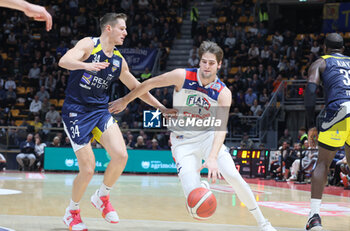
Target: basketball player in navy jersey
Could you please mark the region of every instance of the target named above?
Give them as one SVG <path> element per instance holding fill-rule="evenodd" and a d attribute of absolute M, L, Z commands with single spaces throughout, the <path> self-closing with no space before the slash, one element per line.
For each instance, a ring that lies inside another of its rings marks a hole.
<path fill-rule="evenodd" d="M 139 83 L 129 71 L 126 61 L 115 46 L 122 45 L 127 34 L 126 27 L 126 14 L 108 13 L 101 18 L 100 23 L 101 33 L 100 37 L 86 37 L 81 40 L 60 59 L 58 65 L 71 71 L 66 91 L 66 96 L 62 110 L 62 115 L 65 131 L 70 140 L 79 163 L 79 172 L 74 181 L 71 200 L 63 219 L 70 230 L 88 230 L 80 218 L 79 203 L 94 173 L 95 165 L 95 158 L 91 146 L 91 139 L 96 139 L 106 150 L 111 157 L 110 161 L 104 175 L 103 183 L 91 198 L 92 204 L 101 211 L 103 216 L 107 222 L 118 223 L 119 217 L 109 201 L 109 192 L 114 184 L 121 174 L 126 164 L 128 156 L 122 133 L 108 110 L 108 89 L 113 81 L 119 79 L 132 91 Z M 156 100 L 150 93 L 141 95 L 141 99 L 160 110 L 166 111 L 165 107 Z"/>
<path fill-rule="evenodd" d="M 261 231 L 276 231 L 264 217 L 259 207 L 249 186 L 243 179 L 236 168 L 227 147 L 223 144 L 225 139 L 227 122 L 232 98 L 231 92 L 217 76 L 217 71 L 220 69 L 223 57 L 223 50 L 215 43 L 207 41 L 202 43 L 199 49 L 200 64 L 200 68 L 176 69 L 172 71 L 150 79 L 144 82 L 124 97 L 115 101 L 110 104 L 110 112 L 117 113 L 125 109 L 128 103 L 137 97 L 146 93 L 153 88 L 165 87 L 175 85 L 173 96 L 173 106 L 178 112 L 177 120 L 184 119 L 185 124 L 188 118 L 203 118 L 203 120 L 216 118 L 215 123 L 217 129 L 213 129 L 213 122 L 208 126 L 195 126 L 191 128 L 178 126 L 172 127 L 171 139 L 173 156 L 176 162 L 179 177 L 181 181 L 186 199 L 191 191 L 202 186 L 200 179 L 200 171 L 203 167 L 208 168 L 208 178 L 215 182 L 218 177 L 222 174 L 225 179 L 234 189 L 241 201 L 245 204 L 256 220 Z M 221 125 L 216 125 L 217 121 L 221 121 Z M 205 162 L 202 166 L 202 158 Z"/>
<path fill-rule="evenodd" d="M 323 230 L 320 215 L 319 217 L 322 196 L 328 173 L 329 167 L 338 149 L 345 145 L 346 158 L 350 160 L 350 66 L 350 58 L 342 54 L 344 50 L 343 39 L 338 33 L 332 33 L 326 36 L 324 49 L 325 55 L 318 59 L 310 66 L 308 74 L 308 82 L 305 93 L 305 103 L 308 125 L 311 131 L 315 130 L 314 115 L 314 110 L 316 99 L 316 93 L 317 87 L 322 79 L 326 105 L 325 110 L 325 116 L 319 129 L 318 142 L 319 152 L 316 167 L 312 175 L 311 186 L 311 208 L 308 221 L 306 225 L 306 230 L 316 231 Z"/>
<path fill-rule="evenodd" d="M 34 4 L 28 3 L 27 1 L 21 0 L 0 0 L 0 6 L 9 8 L 19 10 L 25 13 L 28 17 L 32 17 L 37 21 L 46 21 L 46 31 L 50 31 L 52 27 L 52 18 L 50 14 L 48 13 L 44 7 Z"/>

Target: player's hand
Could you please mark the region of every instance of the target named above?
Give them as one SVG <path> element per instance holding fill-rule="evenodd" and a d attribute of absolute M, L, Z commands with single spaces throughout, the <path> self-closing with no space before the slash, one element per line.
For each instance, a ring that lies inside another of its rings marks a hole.
<path fill-rule="evenodd" d="M 217 178 L 221 178 L 221 175 L 218 169 L 217 160 L 213 158 L 209 157 L 208 157 L 206 161 L 204 162 L 202 166 L 199 170 L 200 172 L 203 168 L 207 168 L 208 170 L 208 181 L 212 180 L 212 183 L 215 183 L 217 179 Z"/>
<path fill-rule="evenodd" d="M 23 13 L 24 12 L 28 17 L 32 17 L 37 21 L 46 21 L 46 30 L 49 31 L 51 30 L 52 26 L 52 16 L 48 13 L 44 7 L 37 5 L 29 3 L 25 6 Z"/>
<path fill-rule="evenodd" d="M 109 112 L 112 114 L 117 114 L 124 110 L 126 107 L 128 103 L 123 99 L 125 98 L 120 98 L 116 100 L 109 103 Z"/>
<path fill-rule="evenodd" d="M 90 71 L 99 71 L 106 68 L 111 64 L 107 62 L 95 62 L 93 63 L 87 63 L 85 64 L 85 68 L 83 69 Z"/>

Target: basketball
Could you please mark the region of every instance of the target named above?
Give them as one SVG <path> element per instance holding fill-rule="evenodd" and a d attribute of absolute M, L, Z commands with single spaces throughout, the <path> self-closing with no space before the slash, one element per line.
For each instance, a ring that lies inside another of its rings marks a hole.
<path fill-rule="evenodd" d="M 214 195 L 210 190 L 206 188 L 201 187 L 193 190 L 189 195 L 187 199 L 187 208 L 190 214 L 193 218 L 201 220 L 202 219 L 207 219 L 211 217 L 214 213 L 216 209 L 217 205 L 217 203 L 216 199 Z"/>

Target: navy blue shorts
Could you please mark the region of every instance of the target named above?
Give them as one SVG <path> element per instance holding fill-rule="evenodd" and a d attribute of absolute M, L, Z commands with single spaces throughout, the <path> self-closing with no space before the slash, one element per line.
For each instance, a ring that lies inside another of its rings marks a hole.
<path fill-rule="evenodd" d="M 83 110 L 79 107 L 80 111 L 73 105 L 65 105 L 62 111 L 62 119 L 64 124 L 64 128 L 67 135 L 70 138 L 73 149 L 76 151 L 83 147 L 90 142 L 93 138 L 100 142 L 100 138 L 103 132 L 109 128 L 112 124 L 116 123 L 112 116 L 107 109 Z"/>

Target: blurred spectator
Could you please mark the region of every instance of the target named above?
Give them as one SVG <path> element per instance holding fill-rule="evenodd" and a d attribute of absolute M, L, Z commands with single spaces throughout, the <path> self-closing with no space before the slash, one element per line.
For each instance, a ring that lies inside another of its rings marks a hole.
<path fill-rule="evenodd" d="M 24 159 L 28 159 L 29 161 L 28 167 L 30 168 L 34 163 L 36 159 L 34 152 L 35 146 L 33 140 L 33 134 L 28 134 L 27 137 L 27 139 L 20 144 L 20 149 L 21 153 L 19 153 L 16 157 L 16 159 L 22 170 L 24 170 L 25 166 L 24 163 Z"/>
<path fill-rule="evenodd" d="M 4 94 L 6 94 L 6 98 L 5 103 L 7 105 L 15 105 L 16 101 L 16 97 L 17 97 L 15 92 L 12 87 L 9 87 L 8 91 Z"/>
<path fill-rule="evenodd" d="M 138 136 L 137 139 L 137 141 L 135 145 L 134 144 L 134 149 L 146 149 L 146 146 L 144 142 L 144 137 L 142 136 Z"/>
<path fill-rule="evenodd" d="M 43 131 L 44 135 L 48 135 L 50 133 L 52 126 L 52 124 L 51 124 L 49 119 L 46 119 L 42 127 L 42 133 Z"/>
<path fill-rule="evenodd" d="M 253 105 L 254 100 L 258 99 L 257 98 L 256 94 L 254 93 L 253 92 L 252 88 L 248 88 L 247 92 L 244 97 L 244 100 L 247 106 L 250 107 Z"/>
<path fill-rule="evenodd" d="M 148 149 L 155 150 L 161 150 L 161 148 L 158 143 L 158 140 L 156 139 L 152 139 L 151 147 Z"/>
<path fill-rule="evenodd" d="M 34 96 L 34 100 L 31 102 L 29 110 L 31 114 L 35 115 L 39 115 L 40 109 L 41 111 L 42 103 L 41 101 L 40 101 L 38 96 L 36 96 L 38 95 Z"/>
<path fill-rule="evenodd" d="M 37 132 L 41 131 L 41 129 L 43 125 L 40 120 L 40 118 L 37 114 L 34 118 L 34 121 L 30 122 L 30 125 L 34 127 L 35 132 Z"/>
<path fill-rule="evenodd" d="M 14 90 L 16 89 L 16 84 L 14 80 L 13 81 L 13 77 L 9 77 L 7 81 L 5 83 L 4 87 L 6 90 L 10 90 L 8 89 L 11 88 Z"/>
<path fill-rule="evenodd" d="M 142 72 L 140 76 L 141 80 L 140 82 L 142 82 L 148 79 L 152 76 L 152 72 L 151 74 L 148 67 L 146 67 L 143 73 Z"/>
<path fill-rule="evenodd" d="M 41 137 L 38 135 L 36 135 L 35 140 L 35 154 L 38 161 L 37 160 L 37 165 L 38 169 L 43 168 L 44 164 L 44 149 L 47 145 L 41 141 Z"/>
<path fill-rule="evenodd" d="M 289 146 L 290 145 L 293 143 L 293 139 L 291 135 L 290 136 L 289 131 L 287 128 L 285 129 L 284 130 L 283 136 L 281 136 L 278 142 L 279 147 L 280 146 L 284 143 L 282 142 L 287 142 Z"/>
<path fill-rule="evenodd" d="M 52 124 L 55 124 L 60 117 L 60 116 L 59 112 L 55 110 L 55 106 L 53 105 L 52 105 L 50 106 L 50 110 L 46 113 L 45 118 L 47 120 Z"/>
<path fill-rule="evenodd" d="M 241 150 L 242 149 L 253 149 L 254 147 L 254 142 L 250 139 L 248 134 L 245 132 L 243 135 L 242 139 L 240 143 Z"/>
<path fill-rule="evenodd" d="M 57 136 L 56 136 L 52 139 L 54 140 L 50 143 L 49 147 L 60 147 L 61 145 L 61 141 L 59 137 Z"/>
<path fill-rule="evenodd" d="M 46 91 L 44 86 L 41 86 L 40 88 L 40 92 L 39 90 L 36 94 L 41 102 L 43 102 L 45 98 L 49 99 L 50 97 L 49 93 Z"/>
<path fill-rule="evenodd" d="M 65 147 L 72 147 L 71 144 L 71 143 L 70 139 L 67 135 L 64 140 L 64 142 L 62 146 Z"/>
<path fill-rule="evenodd" d="M 260 116 L 262 113 L 262 109 L 260 105 L 259 106 L 258 101 L 259 100 L 255 99 L 253 104 L 250 109 L 252 112 L 254 116 Z"/>
<path fill-rule="evenodd" d="M 195 2 L 191 9 L 190 15 L 190 19 L 192 23 L 191 32 L 192 39 L 197 33 L 197 28 L 199 17 L 198 9 L 197 7 L 197 3 Z"/>
<path fill-rule="evenodd" d="M 4 156 L 2 156 L 4 155 L 0 153 L 0 171 L 5 171 L 6 169 L 6 160 Z"/>
<path fill-rule="evenodd" d="M 188 60 L 188 67 L 190 68 L 194 68 L 198 67 L 199 61 L 199 60 L 196 55 L 197 54 L 193 54 Z"/>
<path fill-rule="evenodd" d="M 127 149 L 133 149 L 135 144 L 133 135 L 131 133 L 127 135 L 126 144 Z"/>

